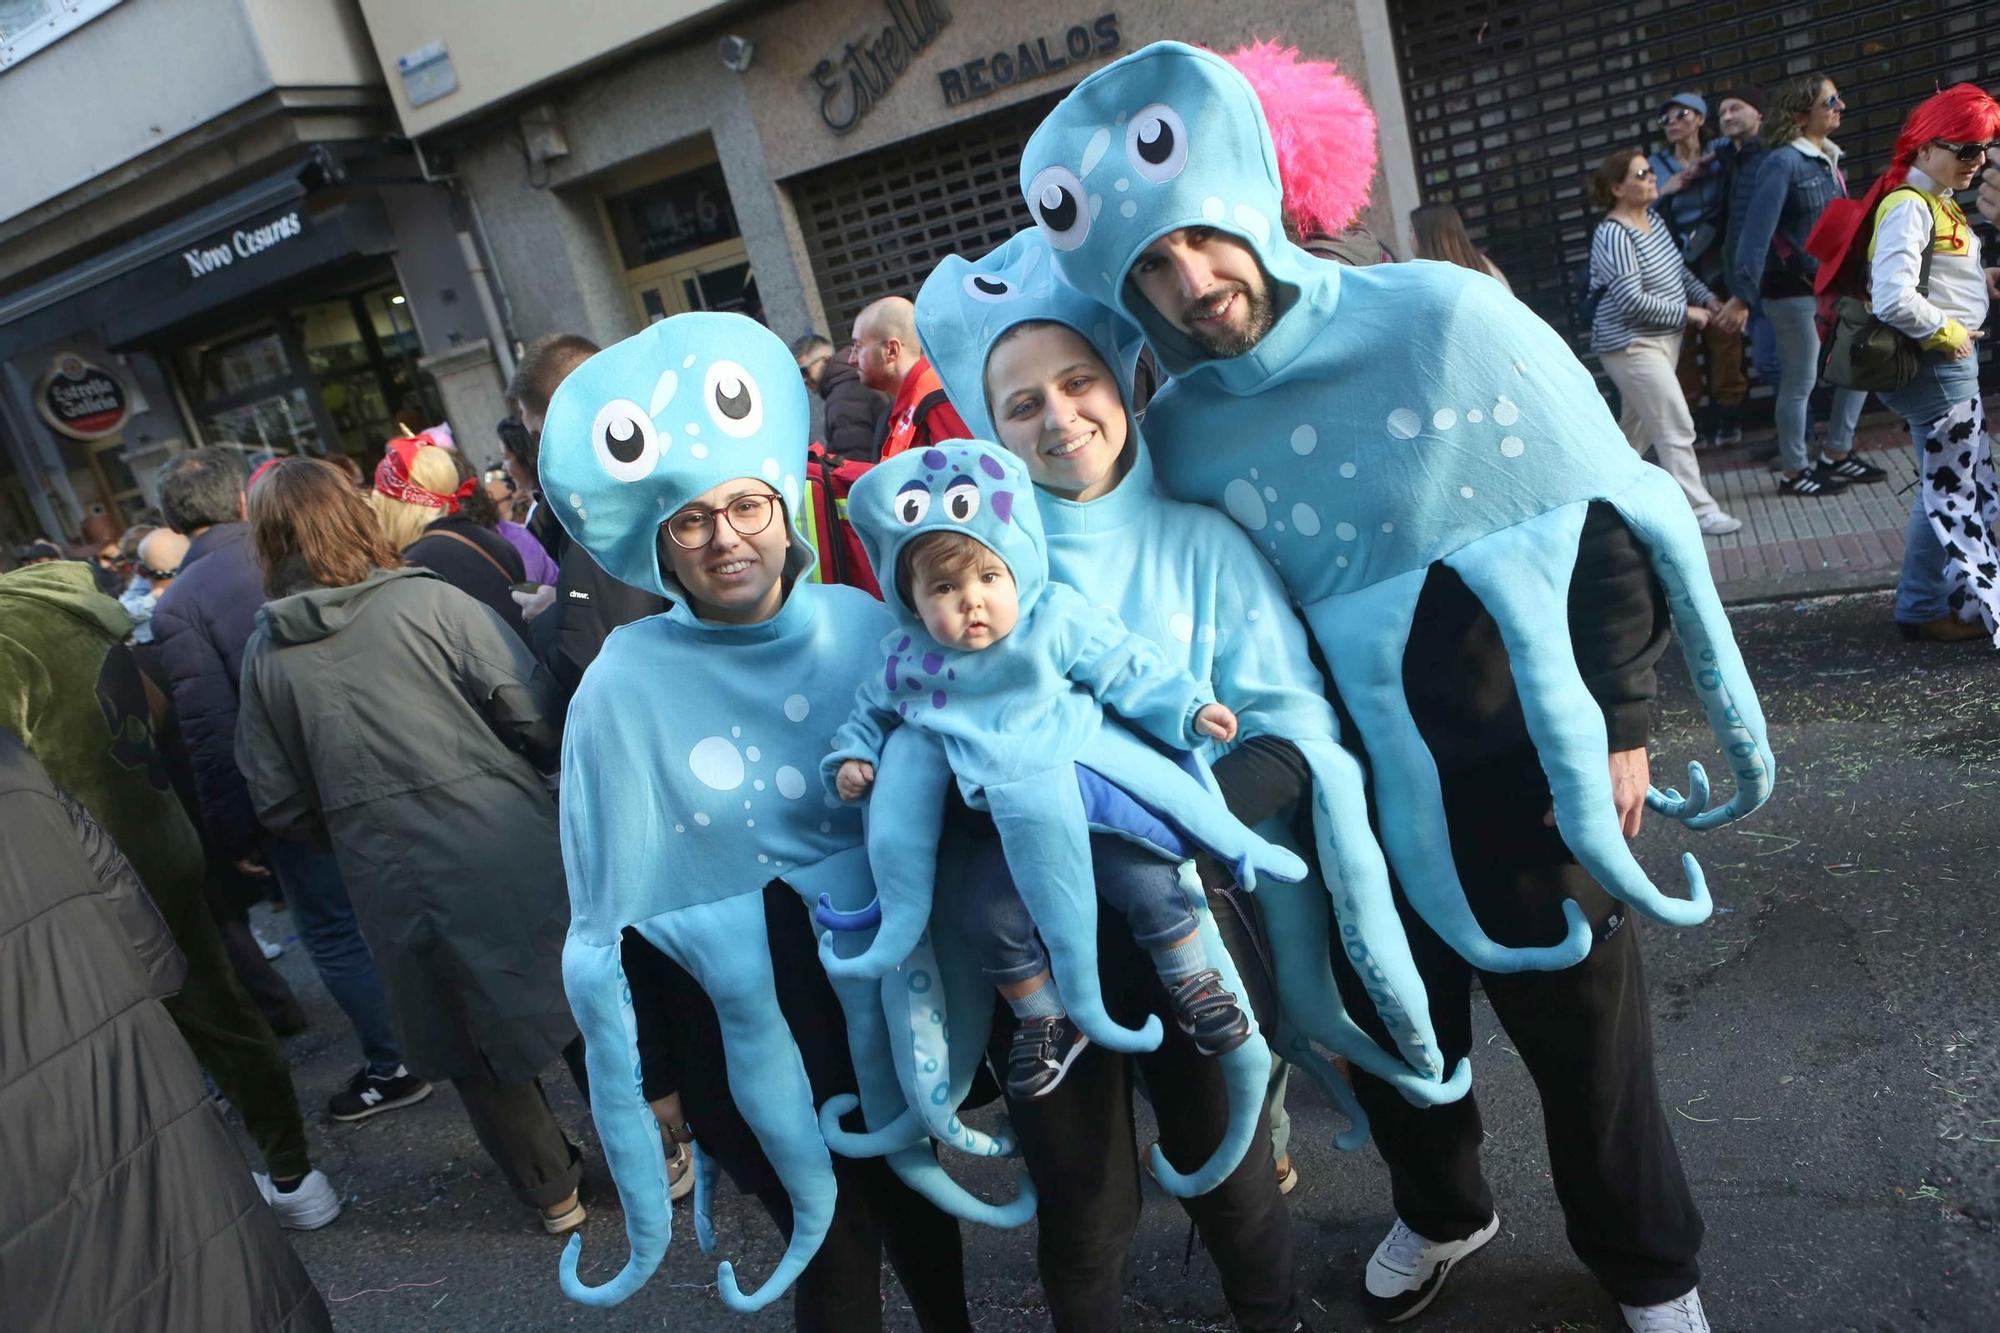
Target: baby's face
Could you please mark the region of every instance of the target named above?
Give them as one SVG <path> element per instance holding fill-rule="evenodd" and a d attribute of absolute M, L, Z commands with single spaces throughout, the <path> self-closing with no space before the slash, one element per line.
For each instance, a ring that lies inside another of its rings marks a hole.
<path fill-rule="evenodd" d="M 975 566 L 968 570 L 944 571 L 928 567 L 917 570 L 912 593 L 918 613 L 931 637 L 943 647 L 964 651 L 981 651 L 1007 636 L 1019 622 L 1018 588 L 1005 562 L 990 552 L 984 552 Z"/>

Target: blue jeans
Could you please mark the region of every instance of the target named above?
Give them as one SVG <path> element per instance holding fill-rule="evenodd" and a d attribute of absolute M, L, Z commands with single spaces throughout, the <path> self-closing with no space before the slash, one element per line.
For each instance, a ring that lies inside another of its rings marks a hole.
<path fill-rule="evenodd" d="M 1773 328 L 1779 365 L 1775 409 L 1780 463 L 1787 473 L 1799 473 L 1808 467 L 1806 436 L 1810 395 L 1816 383 L 1821 345 L 1815 321 L 1815 297 L 1765 298 L 1760 307 Z M 1856 424 L 1867 397 L 1865 391 L 1835 388 L 1829 410 L 1826 450 L 1836 455 L 1851 452 Z"/>
<path fill-rule="evenodd" d="M 330 851 L 276 838 L 267 847 L 267 857 L 292 912 L 300 937 L 322 980 L 355 1029 L 369 1072 L 381 1076 L 392 1075 L 402 1063 L 401 1050 L 388 1017 L 385 995 L 373 959 L 361 936 L 334 857 Z"/>
<path fill-rule="evenodd" d="M 1750 350 L 1750 360 L 1760 377 L 1774 387 L 1778 382 L 1779 366 L 1775 334 L 1767 314 L 1760 308 L 1751 312 L 1746 331 L 1746 337 Z"/>
<path fill-rule="evenodd" d="M 1945 552 L 1924 507 L 1921 478 L 1925 469 L 1924 448 L 1930 425 L 1944 416 L 1954 404 L 1979 395 L 1977 358 L 1952 359 L 1948 353 L 1925 353 L 1916 377 L 1904 388 L 1879 394 L 1883 402 L 1907 421 L 1916 455 L 1920 479 L 1906 533 L 1906 550 L 1893 611 L 1898 622 L 1921 624 L 1948 615 Z"/>
<path fill-rule="evenodd" d="M 1104 903 L 1125 916 L 1135 943 L 1151 952 L 1191 934 L 1197 928 L 1178 874 L 1178 863 L 1113 834 L 1092 834 L 1090 846 L 1098 895 Z M 1027 981 L 1048 968 L 1046 956 L 996 840 L 988 845 L 992 853 L 981 857 L 969 872 L 963 924 L 979 955 L 984 976 L 997 986 Z"/>

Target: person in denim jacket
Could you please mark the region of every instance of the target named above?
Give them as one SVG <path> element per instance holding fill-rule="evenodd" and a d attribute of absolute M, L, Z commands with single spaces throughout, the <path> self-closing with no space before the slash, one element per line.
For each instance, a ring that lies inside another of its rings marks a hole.
<path fill-rule="evenodd" d="M 1839 126 L 1845 105 L 1831 79 L 1817 71 L 1788 81 L 1775 94 L 1764 126 L 1769 150 L 1760 164 L 1737 243 L 1730 290 L 1759 305 L 1776 332 L 1780 368 L 1776 408 L 1782 493 L 1820 499 L 1852 484 L 1882 481 L 1884 471 L 1852 455 L 1853 434 L 1866 394 L 1845 388 L 1834 391 L 1826 445 L 1817 461 L 1808 460 L 1806 438 L 1808 402 L 1816 380 L 1820 348 L 1812 283 L 1817 264 L 1805 249 L 1806 239 L 1828 202 L 1848 195 L 1839 147 L 1828 137 Z"/>
<path fill-rule="evenodd" d="M 1718 294 L 1727 294 L 1726 254 L 1723 243 L 1730 193 L 1730 159 L 1702 140 L 1709 113 L 1707 102 L 1697 93 L 1681 91 L 1668 100 L 1657 119 L 1667 143 L 1648 157 L 1660 190 L 1657 208 L 1688 268 Z M 1748 306 L 1740 301 L 1730 320 L 1710 323 L 1683 340 L 1675 373 L 1690 414 L 1701 426 L 1700 434 L 1719 445 L 1740 442 L 1739 416 L 1748 385 L 1743 373 L 1741 325 L 1737 318 Z M 1710 406 L 1703 411 L 1704 385 Z"/>

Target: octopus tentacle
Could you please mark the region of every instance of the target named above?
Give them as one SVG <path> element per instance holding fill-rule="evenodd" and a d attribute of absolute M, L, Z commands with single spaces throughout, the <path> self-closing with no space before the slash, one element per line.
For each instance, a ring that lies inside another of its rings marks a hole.
<path fill-rule="evenodd" d="M 1414 613 L 1428 570 L 1421 567 L 1348 593 L 1325 598 L 1305 609 L 1315 637 L 1325 650 L 1337 686 L 1367 744 L 1379 804 L 1382 841 L 1411 905 L 1435 932 L 1477 968 L 1487 971 L 1556 970 L 1576 963 L 1589 951 L 1590 927 L 1576 903 L 1564 901 L 1565 935 L 1558 944 L 1536 948 L 1507 948 L 1489 938 L 1474 917 L 1449 854 L 1450 841 L 1436 766 L 1411 714 L 1403 683 L 1403 658 Z"/>
<path fill-rule="evenodd" d="M 1710 830 L 1746 816 L 1768 800 L 1774 785 L 1776 767 L 1760 705 L 1707 568 L 1706 554 L 1698 529 L 1671 479 L 1650 470 L 1633 485 L 1609 499 L 1646 550 L 1666 591 L 1669 609 L 1709 724 L 1730 763 L 1736 787 L 1727 802 L 1709 808 L 1705 784 L 1698 800 L 1691 792 L 1686 809 L 1671 815 L 1695 830 Z"/>
<path fill-rule="evenodd" d="M 722 1301 L 738 1313 L 758 1310 L 771 1303 L 794 1283 L 816 1253 L 830 1226 L 837 1192 L 831 1161 L 818 1127 L 810 1084 L 799 1052 L 779 1006 L 770 955 L 764 948 L 744 948 L 744 940 L 764 941 L 767 931 L 762 895 L 748 894 L 670 912 L 635 926 L 639 933 L 689 971 L 714 1004 L 724 1045 L 730 1094 L 789 1196 L 794 1214 L 791 1238 L 769 1277 L 751 1293 L 742 1292 L 729 1260 L 718 1264 L 717 1281 Z M 630 1193 L 621 1193 L 628 1209 L 633 1205 Z M 650 1130 L 657 1151 L 657 1127 Z"/>
<path fill-rule="evenodd" d="M 1340 944 L 1405 1062 L 1428 1087 L 1422 1094 L 1404 1085 L 1403 1073 L 1367 1061 L 1382 1052 L 1346 1017 L 1323 950 L 1315 942 L 1328 940 L 1325 903 L 1315 904 L 1289 889 L 1276 896 L 1280 915 L 1293 903 L 1312 909 L 1296 934 L 1288 931 L 1281 946 L 1276 928 L 1271 934 L 1283 968 L 1289 952 L 1293 973 L 1310 979 L 1314 998 L 1306 1013 L 1329 1015 L 1323 1028 L 1316 1017 L 1310 1034 L 1402 1089 L 1406 1097 L 1454 1100 L 1458 1094 L 1445 1095 L 1444 1068 L 1431 1019 L 1426 986 L 1416 965 L 1389 881 L 1387 865 L 1368 820 L 1363 778 L 1358 761 L 1334 741 L 1296 741 L 1313 775 L 1312 815 L 1320 869 L 1339 932 Z M 1466 1082 L 1455 1073 L 1452 1082 L 1462 1088 Z"/>
<path fill-rule="evenodd" d="M 641 1089 L 636 1018 L 620 959 L 617 931 L 608 944 L 597 944 L 571 933 L 564 944 L 563 967 L 565 990 L 579 1028 L 585 1036 L 593 1119 L 623 1203 L 630 1255 L 618 1275 L 597 1286 L 586 1285 L 578 1275 L 582 1235 L 572 1235 L 559 1262 L 560 1286 L 570 1300 L 602 1308 L 618 1304 L 637 1292 L 663 1261 L 671 1241 L 672 1219 L 664 1151 L 658 1125 Z"/>
<path fill-rule="evenodd" d="M 904 726 L 890 731 L 865 810 L 868 858 L 877 894 L 872 904 L 824 904 L 835 916 L 815 915 L 828 932 L 820 937 L 820 957 L 824 970 L 833 978 L 881 978 L 896 969 L 918 944 L 930 918 L 941 832 L 938 820 L 898 818 L 906 811 L 942 811 L 953 777 L 939 740 L 918 728 Z M 854 923 L 868 913 L 880 916 L 873 939 L 859 952 L 836 949 L 833 932 L 868 928 Z M 873 818 L 876 810 L 891 812 L 886 821 Z"/>
<path fill-rule="evenodd" d="M 1581 865 L 1612 895 L 1658 921 L 1688 926 L 1706 919 L 1712 908 L 1705 881 L 1692 857 L 1683 858 L 1690 898 L 1672 900 L 1652 884 L 1632 854 L 1616 813 L 1606 758 L 1610 749 L 1603 716 L 1579 672 L 1568 630 L 1568 585 L 1588 506 L 1581 501 L 1550 510 L 1477 539 L 1446 559 L 1492 616 L 1507 649 L 1526 725 L 1549 781 L 1558 829 Z"/>
<path fill-rule="evenodd" d="M 1281 1025 L 1275 1045 L 1281 1058 L 1306 1071 L 1323 1089 L 1349 1122 L 1347 1129 L 1334 1135 L 1335 1146 L 1344 1151 L 1354 1151 L 1364 1146 L 1370 1135 L 1370 1122 L 1350 1083 L 1289 1023 Z"/>
<path fill-rule="evenodd" d="M 1104 1007 L 1096 956 L 1097 900 L 1085 809 L 1075 782 L 1044 774 L 1010 783 L 987 785 L 984 792 L 1015 887 L 1037 928 L 1049 957 L 1050 970 L 1070 1019 L 1092 1041 L 1114 1052 L 1133 1053 L 1157 1049 L 1163 1036 L 1158 1016 L 1149 1015 L 1140 1029 L 1127 1029 L 1112 1019 Z"/>
<path fill-rule="evenodd" d="M 698 1143 L 693 1143 L 690 1148 L 695 1173 L 692 1206 L 693 1219 L 698 1247 L 704 1255 L 712 1256 L 717 1248 L 713 1222 L 713 1203 L 717 1179 L 717 1167 L 714 1158 L 702 1150 Z"/>
<path fill-rule="evenodd" d="M 981 1053 L 994 1002 L 992 989 L 972 970 L 976 989 L 954 991 L 932 945 L 934 934 L 927 933 L 905 964 L 879 983 L 896 1072 L 911 1110 L 923 1121 L 931 1138 L 971 1156 L 1011 1156 L 1015 1145 L 1008 1134 L 990 1135 L 964 1122 L 956 1113 L 971 1083 L 972 1069 Z M 988 1021 L 967 1033 L 966 1024 L 983 1016 Z M 950 1036 L 957 1025 L 961 1041 L 955 1047 Z M 962 1005 L 964 1022 L 954 1024 Z"/>
<path fill-rule="evenodd" d="M 1179 1172 L 1166 1158 L 1158 1143 L 1150 1147 L 1149 1163 L 1156 1179 L 1167 1192 L 1179 1198 L 1195 1197 L 1219 1186 L 1241 1163 L 1263 1122 L 1261 1114 L 1271 1071 L 1270 1049 L 1254 1018 L 1250 1017 L 1250 1037 L 1235 1049 L 1219 1057 L 1227 1090 L 1228 1117 L 1222 1138 L 1207 1160 L 1188 1173 Z M 1240 976 L 1216 926 L 1191 862 L 1184 862 L 1180 869 L 1182 890 L 1197 921 L 1197 931 L 1209 963 L 1221 974 L 1223 986 L 1239 998 L 1246 995 Z"/>
<path fill-rule="evenodd" d="M 1383 1049 L 1350 1017 L 1331 972 L 1325 945 L 1329 937 L 1329 895 L 1311 882 L 1259 894 L 1284 1011 L 1283 1028 L 1329 1048 L 1395 1088 L 1411 1105 L 1428 1106 L 1459 1100 L 1470 1087 L 1470 1065 L 1461 1058 L 1449 1081 L 1422 1075 Z M 1371 978 L 1372 955 L 1358 948 L 1347 924 L 1342 922 L 1342 941 L 1365 986 L 1376 996 L 1380 982 Z M 1375 1001 L 1387 1024 L 1396 1011 L 1390 996 Z M 1420 982 L 1416 999 L 1427 1004 Z M 1436 1059 L 1434 1043 L 1425 1049 Z M 1280 1050 L 1286 1059 L 1294 1059 L 1289 1050 Z"/>
<path fill-rule="evenodd" d="M 1676 788 L 1649 788 L 1646 800 L 1647 807 L 1666 817 L 1685 821 L 1704 810 L 1711 794 L 1710 784 L 1704 767 L 1697 761 L 1689 761 L 1689 792 L 1684 798 Z"/>

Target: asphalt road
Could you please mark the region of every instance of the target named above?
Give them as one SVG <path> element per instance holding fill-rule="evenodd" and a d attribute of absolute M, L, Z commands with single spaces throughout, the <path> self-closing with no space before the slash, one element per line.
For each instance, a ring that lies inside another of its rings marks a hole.
<path fill-rule="evenodd" d="M 1682 849 L 1702 856 L 1719 908 L 1705 926 L 1680 932 L 1644 924 L 1664 1096 L 1707 1226 L 1702 1293 L 1715 1328 L 1728 1330 L 1989 1329 L 2000 1325 L 2000 992 L 1993 969 L 2000 928 L 1992 881 L 2000 738 L 1995 659 L 1977 647 L 1907 646 L 1887 632 L 1886 598 L 1867 596 L 1740 609 L 1733 616 L 1761 692 L 1781 773 L 1773 802 L 1742 825 L 1705 836 L 1650 822 L 1638 850 L 1658 882 L 1669 884 Z M 332 1227 L 294 1239 L 343 1330 L 789 1329 L 789 1299 L 752 1319 L 721 1308 L 683 1206 L 669 1260 L 640 1296 L 611 1311 L 575 1307 L 556 1288 L 559 1242 L 543 1236 L 478 1148 L 454 1096 L 443 1087 L 426 1103 L 352 1127 L 309 1114 L 316 1157 L 344 1193 L 347 1211 Z M 1505 1037 L 1482 1010 L 1474 1061 L 1502 1230 L 1416 1326 L 1437 1330 L 1619 1329 L 1619 1312 L 1570 1254 L 1551 1191 L 1535 1093 Z M 1303 1079 L 1292 1085 L 1293 1151 L 1303 1182 L 1290 1201 L 1310 1317 L 1320 1330 L 1366 1326 L 1354 1294 L 1365 1259 L 1391 1220 L 1385 1172 L 1370 1150 L 1344 1155 L 1330 1146 L 1337 1117 Z M 1170 1199 L 1152 1190 L 1131 1256 L 1126 1329 L 1228 1329 L 1212 1267 Z M 1047 1328 L 1027 1236 L 965 1229 L 974 1324 L 986 1333 Z M 279 963 L 305 997 L 315 1026 L 289 1043 L 302 1102 L 317 1109 L 352 1071 L 352 1041 L 296 946 Z M 601 1281 L 626 1255 L 620 1213 L 575 1091 L 558 1069 L 550 1086 L 561 1117 L 592 1152 L 585 1270 Z M 1656 777 L 1715 755 L 1676 660 L 1665 695 Z M 722 1249 L 749 1281 L 767 1273 L 779 1241 L 756 1207 L 730 1194 L 716 1208 Z M 976 1187 L 1005 1190 L 1004 1171 L 954 1160 L 953 1171 Z M 889 1328 L 915 1328 L 893 1279 L 885 1279 Z"/>

